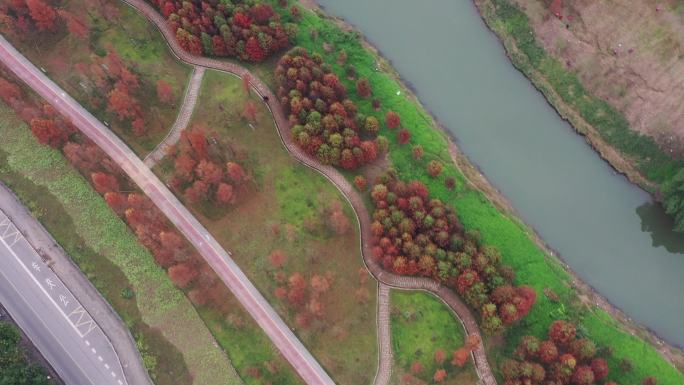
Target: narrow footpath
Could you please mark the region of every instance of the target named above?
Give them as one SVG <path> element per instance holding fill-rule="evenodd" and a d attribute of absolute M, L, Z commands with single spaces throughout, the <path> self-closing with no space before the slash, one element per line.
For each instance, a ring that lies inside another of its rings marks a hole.
<path fill-rule="evenodd" d="M 279 135 L 287 151 L 299 162 L 319 172 L 337 187 L 354 209 L 360 228 L 362 255 L 367 268 L 378 281 L 390 287 L 431 292 L 442 300 L 454 313 L 462 324 L 468 335 L 472 334 L 482 337 L 476 318 L 468 307 L 453 291 L 429 278 L 400 276 L 383 270 L 371 257 L 371 247 L 370 214 L 361 196 L 348 180 L 334 167 L 322 164 L 310 157 L 294 143 L 289 132 L 289 123 L 277 98 L 266 84 L 248 70 L 236 63 L 193 55 L 182 49 L 162 16 L 150 5 L 143 0 L 122 0 L 144 15 L 158 27 L 175 56 L 186 63 L 234 74 L 241 77 L 248 75 L 254 90 L 258 93 L 273 115 Z M 484 385 L 497 385 L 482 343 L 472 354 L 478 376 Z"/>
<path fill-rule="evenodd" d="M 168 149 L 171 145 L 175 144 L 180 140 L 181 132 L 187 128 L 193 113 L 199 95 L 199 91 L 202 83 L 203 76 L 205 72 L 205 67 L 198 66 L 194 66 L 192 74 L 188 83 L 182 104 L 175 121 L 166 137 L 160 142 L 152 152 L 145 157 L 144 162 L 149 168 L 154 167 L 166 154 Z"/>
<path fill-rule="evenodd" d="M 392 349 L 391 340 L 390 295 L 390 287 L 380 282 L 378 288 L 378 308 L 377 321 L 378 327 L 379 361 L 377 374 L 375 378 L 374 385 L 389 385 L 391 377 L 394 357 Z"/>

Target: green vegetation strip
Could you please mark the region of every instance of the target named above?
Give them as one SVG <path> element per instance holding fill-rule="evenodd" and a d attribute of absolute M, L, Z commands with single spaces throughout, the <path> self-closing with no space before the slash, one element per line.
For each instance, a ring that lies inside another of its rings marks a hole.
<path fill-rule="evenodd" d="M 158 384 L 176 384 L 180 377 L 184 383 L 209 384 L 241 383 L 223 352 L 214 346 L 214 340 L 183 293 L 174 287 L 162 269 L 157 266 L 148 251 L 140 245 L 124 223 L 108 208 L 104 201 L 76 171 L 70 166 L 59 152 L 36 142 L 27 127 L 3 104 L 0 109 L 0 177 L 14 189 L 102 292 L 110 294 L 106 297 L 132 329 L 143 354 L 145 363 Z M 130 285 L 135 296 L 137 309 L 121 299 L 114 287 L 124 290 Z M 186 374 L 185 365 L 191 371 L 192 379 Z"/>
<path fill-rule="evenodd" d="M 20 345 L 21 341 L 21 336 L 18 329 L 14 325 L 0 320 L 0 384 L 27 385 L 46 385 L 55 383 L 47 379 L 46 375 L 41 367 L 28 361 L 25 349 Z"/>
<path fill-rule="evenodd" d="M 516 270 L 516 283 L 533 286 L 540 296 L 531 313 L 520 323 L 507 332 L 502 352 L 491 354 L 498 361 L 513 350 L 521 336 L 529 334 L 542 338 L 553 319 L 570 318 L 579 324 L 580 332 L 613 351 L 608 361 L 612 370 L 610 378 L 622 384 L 640 383 L 644 377 L 655 375 L 662 385 L 675 385 L 684 383 L 684 375 L 668 363 L 652 346 L 641 339 L 621 330 L 618 323 L 607 313 L 595 307 L 578 306 L 578 297 L 570 285 L 571 278 L 556 259 L 549 256 L 533 242 L 531 232 L 515 219 L 501 213 L 481 192 L 464 188 L 465 178 L 450 159 L 447 138 L 420 104 L 413 98 L 397 94 L 398 89 L 407 92 L 397 80 L 383 60 L 365 48 L 356 34 L 342 30 L 332 21 L 312 12 L 304 12 L 297 43 L 311 51 L 319 53 L 341 74 L 344 69 L 336 61 L 339 50 L 345 50 L 348 56 L 346 65 L 353 64 L 360 77 L 368 77 L 373 89 L 373 97 L 383 102 L 380 111 L 374 111 L 369 100 L 360 98 L 352 91 L 349 96 L 359 105 L 359 111 L 365 114 L 383 117 L 388 110 L 393 110 L 401 116 L 403 126 L 413 134 L 409 145 L 397 146 L 396 133 L 383 128 L 380 133 L 390 138 L 390 159 L 399 176 L 404 180 L 416 179 L 425 182 L 433 196 L 454 205 L 463 224 L 468 230 L 479 230 L 485 243 L 496 247 L 502 252 L 504 261 Z M 644 160 L 639 164 L 647 174 L 662 179 L 671 175 L 675 166 L 657 153 L 655 147 L 648 145 L 640 147 L 623 125 L 617 125 L 605 131 L 612 134 L 615 142 L 634 152 L 643 151 Z M 443 176 L 437 179 L 429 176 L 425 169 L 427 161 L 437 158 L 446 164 Z M 595 111 L 596 122 L 621 122 L 605 107 Z M 415 161 L 411 155 L 411 145 L 422 144 L 426 154 L 422 161 Z M 445 186 L 443 177 L 456 177 L 457 189 L 449 190 Z M 560 296 L 560 302 L 554 302 L 541 293 L 548 288 Z M 323 41 L 335 47 L 330 54 L 323 51 Z M 354 90 L 354 83 L 346 80 L 347 89 Z M 621 366 L 631 366 L 631 370 L 621 370 Z"/>

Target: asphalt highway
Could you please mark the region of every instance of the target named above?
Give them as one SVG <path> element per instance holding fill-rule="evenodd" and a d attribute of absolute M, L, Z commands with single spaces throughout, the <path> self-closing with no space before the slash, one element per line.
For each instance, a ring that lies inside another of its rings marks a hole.
<path fill-rule="evenodd" d="M 306 383 L 310 385 L 319 384 L 331 385 L 335 383 L 284 322 L 223 248 L 168 189 L 122 141 L 105 126 L 17 51 L 4 37 L 0 36 L 0 59 L 13 73 L 47 101 L 59 112 L 66 117 L 83 133 L 107 153 L 186 237 L 193 245 L 241 303 Z"/>
<path fill-rule="evenodd" d="M 6 215 L 0 210 L 0 301 L 15 321 L 41 352 L 45 358 L 67 385 L 127 385 L 120 362 L 110 342 L 99 327 L 67 288 L 44 262 L 38 254 Z"/>

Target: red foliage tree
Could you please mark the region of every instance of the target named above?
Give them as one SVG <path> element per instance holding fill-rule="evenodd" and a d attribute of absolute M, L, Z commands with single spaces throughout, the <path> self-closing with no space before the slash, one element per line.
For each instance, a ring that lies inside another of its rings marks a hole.
<path fill-rule="evenodd" d="M 552 341 L 548 340 L 540 343 L 539 348 L 539 357 L 542 363 L 550 363 L 554 361 L 558 358 L 558 350 L 556 346 Z"/>
<path fill-rule="evenodd" d="M 563 320 L 555 320 L 551 325 L 549 329 L 549 338 L 557 344 L 562 345 L 567 344 L 574 339 L 576 334 L 576 330 L 575 326 L 571 323 Z"/>
<path fill-rule="evenodd" d="M 367 182 L 365 178 L 361 175 L 357 175 L 354 179 L 354 183 L 356 187 L 359 191 L 365 191 L 367 186 Z"/>
<path fill-rule="evenodd" d="M 231 204 L 235 202 L 235 196 L 233 187 L 229 184 L 221 182 L 218 186 L 216 193 L 216 198 L 220 204 Z"/>
<path fill-rule="evenodd" d="M 41 0 L 26 0 L 26 4 L 29 10 L 30 15 L 39 31 L 53 31 L 56 25 L 57 15 L 56 9 Z"/>
<path fill-rule="evenodd" d="M 59 148 L 66 143 L 67 139 L 68 139 L 66 131 L 59 127 L 55 121 L 51 119 L 45 119 L 33 118 L 30 123 L 32 131 L 40 143 L 49 145 L 54 148 Z"/>
<path fill-rule="evenodd" d="M 406 129 L 400 129 L 397 134 L 397 140 L 400 145 L 401 145 L 405 144 L 409 142 L 411 136 L 410 132 Z"/>
<path fill-rule="evenodd" d="M 446 379 L 447 375 L 447 374 L 446 370 L 442 369 L 438 369 L 435 373 L 433 377 L 433 380 L 436 382 L 442 382 Z"/>
<path fill-rule="evenodd" d="M 119 215 L 122 215 L 126 208 L 127 204 L 126 198 L 122 193 L 110 191 L 105 193 L 104 198 L 109 207 L 116 213 Z"/>
<path fill-rule="evenodd" d="M 341 235 L 345 234 L 349 229 L 350 225 L 348 219 L 341 210 L 335 210 L 330 213 L 329 219 L 329 223 L 331 228 L 336 234 Z"/>
<path fill-rule="evenodd" d="M 0 78 L 0 98 L 6 103 L 11 105 L 14 99 L 21 99 L 21 92 L 18 86 L 12 83 L 1 77 Z"/>
<path fill-rule="evenodd" d="M 605 359 L 601 358 L 596 358 L 592 360 L 591 365 L 592 370 L 596 379 L 597 380 L 601 380 L 605 379 L 608 375 L 609 371 L 608 365 Z"/>
<path fill-rule="evenodd" d="M 572 375 L 572 383 L 576 385 L 592 385 L 595 381 L 595 376 L 590 366 L 583 365 L 576 367 L 576 368 Z"/>
<path fill-rule="evenodd" d="M 88 26 L 85 22 L 75 15 L 65 10 L 59 10 L 58 13 L 66 22 L 69 33 L 83 40 L 87 40 L 89 36 L 90 31 Z"/>
<path fill-rule="evenodd" d="M 446 358 L 446 352 L 442 349 L 437 349 L 434 354 L 434 358 L 435 362 L 439 365 L 443 364 Z"/>
<path fill-rule="evenodd" d="M 412 364 L 410 369 L 412 374 L 419 374 L 423 371 L 423 367 L 421 363 L 418 361 L 414 361 Z"/>
<path fill-rule="evenodd" d="M 362 78 L 357 81 L 356 86 L 357 93 L 363 98 L 367 98 L 371 96 L 372 92 L 372 90 L 369 82 L 367 78 Z"/>
<path fill-rule="evenodd" d="M 123 83 L 117 83 L 114 89 L 111 90 L 108 95 L 108 111 L 115 113 L 119 120 L 130 119 L 136 118 L 140 113 L 136 100 L 130 95 L 128 88 L 123 85 Z"/>
<path fill-rule="evenodd" d="M 431 160 L 428 164 L 427 167 L 427 171 L 430 176 L 435 177 L 439 176 L 441 174 L 443 167 L 441 163 L 435 160 Z"/>
<path fill-rule="evenodd" d="M 468 360 L 469 359 L 470 351 L 469 349 L 465 347 L 461 347 L 453 353 L 453 358 L 451 362 L 451 364 L 459 367 L 463 367 Z"/>
<path fill-rule="evenodd" d="M 270 255 L 269 256 L 269 261 L 271 265 L 271 266 L 277 269 L 281 268 L 285 263 L 287 261 L 287 257 L 286 254 L 281 250 L 277 249 L 273 251 L 272 251 Z"/>
<path fill-rule="evenodd" d="M 157 83 L 156 87 L 156 91 L 158 99 L 164 104 L 171 105 L 175 100 L 172 88 L 166 81 L 160 79 Z"/>
<path fill-rule="evenodd" d="M 101 194 L 105 194 L 107 192 L 117 192 L 119 189 L 119 184 L 117 179 L 115 176 L 101 172 L 96 172 L 91 174 L 91 179 L 93 183 L 94 188 Z"/>
<path fill-rule="evenodd" d="M 204 182 L 200 180 L 198 180 L 193 183 L 191 187 L 188 187 L 185 191 L 185 195 L 188 200 L 191 204 L 195 204 L 199 202 L 207 199 L 208 195 L 209 186 Z"/>
<path fill-rule="evenodd" d="M 251 100 L 247 100 L 244 104 L 242 115 L 244 118 L 253 123 L 256 122 L 257 118 L 257 112 L 258 112 L 256 104 Z"/>
<path fill-rule="evenodd" d="M 388 111 L 386 114 L 385 118 L 386 124 L 389 129 L 394 129 L 398 128 L 401 124 L 401 120 L 399 116 L 396 112 L 392 111 Z"/>
<path fill-rule="evenodd" d="M 184 154 L 179 156 L 175 160 L 175 176 L 185 181 L 190 181 L 194 180 L 194 172 L 196 161 L 189 155 Z"/>
<path fill-rule="evenodd" d="M 195 168 L 195 173 L 198 178 L 202 181 L 209 186 L 213 186 L 218 184 L 222 180 L 223 176 L 223 171 L 219 166 L 212 162 L 205 159 L 202 159 Z"/>
<path fill-rule="evenodd" d="M 260 45 L 258 40 L 254 37 L 250 37 L 247 41 L 245 47 L 245 51 L 247 54 L 250 61 L 256 62 L 260 62 L 264 60 L 266 56 L 266 52 Z"/>
<path fill-rule="evenodd" d="M 248 178 L 243 168 L 238 163 L 232 162 L 228 162 L 226 165 L 228 175 L 233 182 L 238 183 L 245 181 Z"/>
<path fill-rule="evenodd" d="M 178 287 L 183 288 L 187 288 L 191 283 L 198 275 L 197 269 L 189 263 L 181 263 L 170 267 L 168 270 L 168 274 L 170 278 Z"/>

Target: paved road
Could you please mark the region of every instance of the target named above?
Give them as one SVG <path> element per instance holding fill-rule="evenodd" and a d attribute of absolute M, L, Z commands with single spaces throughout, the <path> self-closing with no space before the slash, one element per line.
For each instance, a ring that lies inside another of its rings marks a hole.
<path fill-rule="evenodd" d="M 245 68 L 232 62 L 193 55 L 182 49 L 175 38 L 175 32 L 171 30 L 163 17 L 149 4 L 143 0 L 123 0 L 146 16 L 161 32 L 175 56 L 186 63 L 226 72 L 242 77 L 249 74 L 254 90 L 263 97 L 266 105 L 272 113 L 278 132 L 286 150 L 299 162 L 319 172 L 337 187 L 353 208 L 359 224 L 361 239 L 361 250 L 366 266 L 374 277 L 382 283 L 394 288 L 410 290 L 420 290 L 430 292 L 442 300 L 452 311 L 459 320 L 468 334 L 481 335 L 477 320 L 470 309 L 454 291 L 429 278 L 401 276 L 384 271 L 372 257 L 371 245 L 370 215 L 362 197 L 350 182 L 334 167 L 322 164 L 307 154 L 293 141 L 289 131 L 289 122 L 278 99 L 264 83 Z M 471 352 L 478 376 L 484 385 L 496 385 L 497 383 L 488 361 L 483 344 Z"/>
<path fill-rule="evenodd" d="M 47 262 L 51 270 L 58 276 L 102 330 L 112 344 L 123 367 L 125 377 L 130 384 L 141 385 L 149 385 L 153 384 L 146 369 L 143 364 L 135 342 L 129 330 L 119 316 L 62 248 L 57 243 L 47 231 L 31 214 L 10 189 L 0 182 L 0 209 L 8 216 L 30 244 Z"/>
<path fill-rule="evenodd" d="M 70 385 L 127 385 L 121 365 L 111 344 L 103 332 L 72 294 L 46 264 L 5 214 L 0 210 L 0 300 L 12 317 L 65 382 Z"/>
<path fill-rule="evenodd" d="M 198 251 L 264 331 L 307 384 L 335 384 L 330 377 L 284 322 L 223 248 L 169 190 L 121 140 L 16 50 L 4 37 L 0 36 L 0 60 L 17 76 L 55 108 L 58 112 L 69 119 L 84 134 L 108 154 L 185 236 Z"/>

